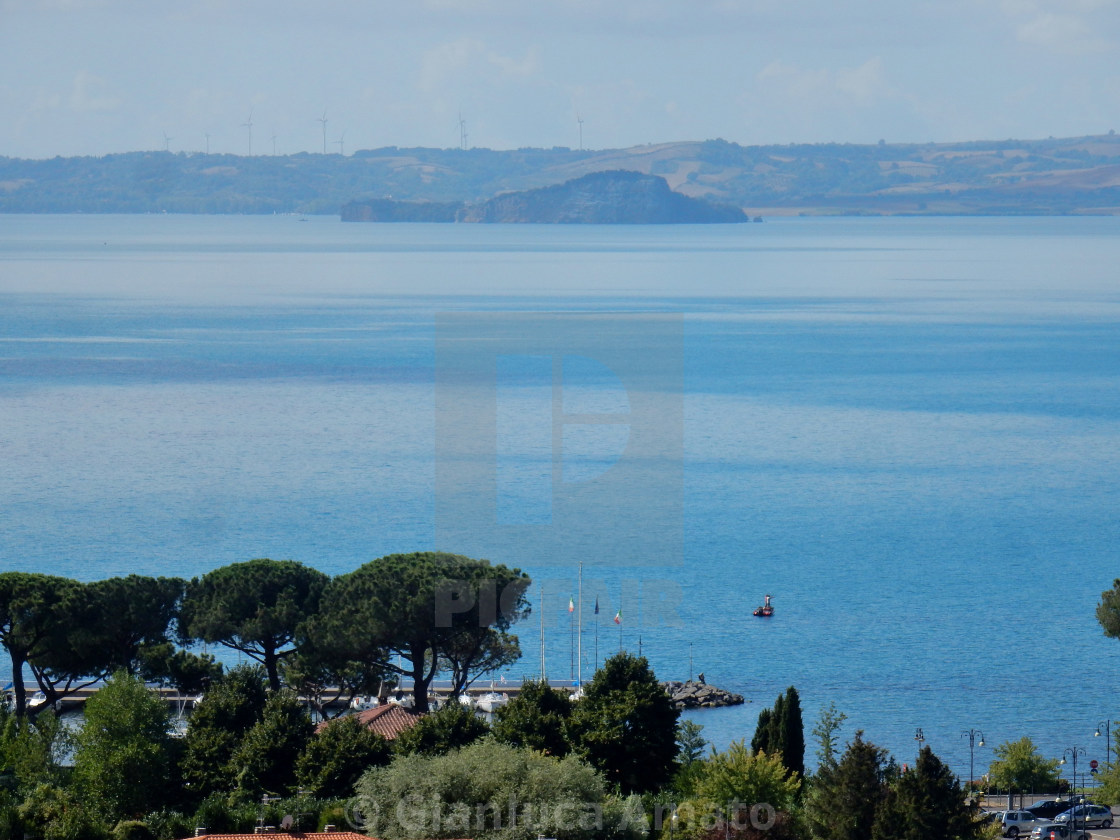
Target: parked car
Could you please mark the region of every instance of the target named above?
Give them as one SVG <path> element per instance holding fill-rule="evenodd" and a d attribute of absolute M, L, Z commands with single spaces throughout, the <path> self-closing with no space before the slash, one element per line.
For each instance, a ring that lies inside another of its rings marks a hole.
<path fill-rule="evenodd" d="M 1111 808 L 1102 805 L 1084 804 L 1075 807 L 1057 816 L 1052 820 L 1056 823 L 1068 823 L 1072 821 L 1079 828 L 1089 828 L 1094 827 L 1107 828 L 1111 827 L 1114 821 Z"/>
<path fill-rule="evenodd" d="M 1002 836 L 1016 838 L 1021 835 L 1025 836 L 1030 834 L 1034 828 L 1044 823 L 1049 824 L 1051 820 L 1038 817 L 1027 810 L 1009 810 L 996 812 L 996 820 L 1002 827 Z"/>
<path fill-rule="evenodd" d="M 1070 800 L 1040 800 L 1024 809 L 1030 811 L 1039 817 L 1048 819 L 1052 818 L 1074 806 L 1078 802 Z"/>
<path fill-rule="evenodd" d="M 1031 832 L 1030 840 L 1091 840 L 1091 835 L 1079 827 L 1076 834 L 1070 839 L 1071 830 L 1069 825 L 1065 823 L 1058 823 L 1048 822 L 1035 827 Z"/>

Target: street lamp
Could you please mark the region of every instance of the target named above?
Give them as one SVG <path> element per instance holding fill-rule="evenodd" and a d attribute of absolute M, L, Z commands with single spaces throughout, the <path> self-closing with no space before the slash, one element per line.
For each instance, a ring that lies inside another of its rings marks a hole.
<path fill-rule="evenodd" d="M 968 737 L 970 745 L 970 781 L 969 786 L 971 795 L 973 785 L 974 773 L 974 748 L 977 746 L 984 747 L 984 735 L 978 729 L 970 729 L 962 732 L 961 737 Z"/>
<path fill-rule="evenodd" d="M 1111 767 L 1111 754 L 1110 731 L 1110 721 L 1106 718 L 1103 722 L 1098 722 L 1094 736 L 1099 738 L 1101 734 L 1102 723 L 1105 731 L 1106 743 L 1106 767 Z"/>
<path fill-rule="evenodd" d="M 1077 760 L 1078 754 L 1085 755 L 1085 749 L 1074 746 L 1064 750 L 1063 757 L 1059 763 L 1063 765 L 1066 764 L 1065 755 L 1071 755 L 1073 767 L 1073 786 L 1071 789 L 1071 801 L 1073 797 L 1073 791 L 1076 787 L 1077 775 Z M 1076 833 L 1077 825 L 1077 812 L 1075 807 L 1071 812 L 1071 829 Z"/>
<path fill-rule="evenodd" d="M 918 727 L 915 734 L 914 738 L 918 745 L 918 750 L 919 754 L 920 754 L 924 740 L 925 740 L 922 728 Z"/>

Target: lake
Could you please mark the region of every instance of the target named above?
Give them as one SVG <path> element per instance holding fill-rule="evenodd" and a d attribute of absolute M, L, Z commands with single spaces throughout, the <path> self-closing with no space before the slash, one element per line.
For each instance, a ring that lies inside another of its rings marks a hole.
<path fill-rule="evenodd" d="M 542 613 L 548 675 L 569 679 L 621 647 L 646 654 L 662 679 L 687 678 L 691 669 L 751 700 L 743 707 L 690 713 L 717 747 L 752 734 L 758 712 L 790 684 L 800 691 L 808 731 L 829 701 L 848 715 L 843 737 L 859 729 L 903 762 L 913 760 L 916 732 L 964 778 L 969 772 L 968 728 L 982 729 L 987 745 L 974 753 L 979 776 L 997 744 L 1029 734 L 1049 757 L 1075 745 L 1104 760 L 1097 723 L 1117 716 L 1113 687 L 1120 668 L 1120 642 L 1103 637 L 1093 609 L 1120 569 L 1120 220 L 1111 218 L 782 219 L 737 226 L 626 227 L 345 224 L 322 217 L 0 216 L 0 570 L 34 570 L 86 579 L 133 573 L 189 576 L 251 557 L 293 558 L 335 575 L 390 552 L 465 548 L 443 544 L 437 474 L 437 350 L 446 323 L 503 318 L 528 337 L 554 317 L 598 316 L 615 339 L 629 329 L 680 370 L 647 388 L 671 396 L 661 417 L 680 416 L 676 447 L 643 461 L 646 478 L 596 504 L 598 550 L 585 556 L 582 639 L 574 641 L 568 604 L 579 588 L 571 557 L 558 558 L 527 519 L 523 551 L 506 544 L 487 554 L 532 574 L 534 615 L 517 629 L 525 656 L 507 677 L 539 674 Z M 530 346 L 510 345 L 500 361 L 496 483 L 500 516 L 548 521 L 554 448 L 547 433 L 553 369 Z M 627 443 L 610 417 L 566 438 L 563 482 L 610 471 Z M 562 400 L 586 399 L 588 417 L 639 411 L 640 396 L 591 366 Z M 682 535 L 665 562 L 643 564 L 644 513 L 666 500 L 666 523 Z M 749 614 L 768 592 L 777 611 L 771 620 Z M 664 342 L 647 325 L 671 326 Z"/>

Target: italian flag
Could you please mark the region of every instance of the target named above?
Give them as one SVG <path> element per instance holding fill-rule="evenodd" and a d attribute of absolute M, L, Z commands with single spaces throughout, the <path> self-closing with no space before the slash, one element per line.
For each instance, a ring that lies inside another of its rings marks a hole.
<path fill-rule="evenodd" d="M 621 609 L 619 609 L 614 618 L 614 623 L 617 624 L 621 624 L 622 619 L 621 618 Z"/>
<path fill-rule="evenodd" d="M 568 612 L 570 613 L 574 612 L 574 600 L 570 595 L 570 598 L 568 608 Z"/>

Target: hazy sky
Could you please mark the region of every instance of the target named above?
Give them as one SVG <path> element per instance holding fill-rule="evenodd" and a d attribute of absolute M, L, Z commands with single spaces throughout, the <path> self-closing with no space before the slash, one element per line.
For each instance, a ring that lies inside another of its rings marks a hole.
<path fill-rule="evenodd" d="M 1120 0 L 511 0 L 0 0 L 0 156 L 44 157 L 144 150 L 250 152 L 254 154 L 322 152 L 324 112 L 328 152 L 387 146 L 459 146 L 461 112 L 469 145 L 496 148 L 579 146 L 582 117 L 584 148 L 615 148 L 647 143 L 720 137 L 740 143 L 934 141 L 1070 136 L 1120 130 Z"/>

